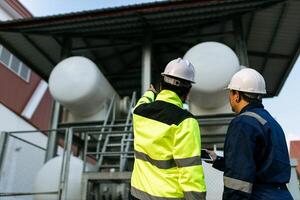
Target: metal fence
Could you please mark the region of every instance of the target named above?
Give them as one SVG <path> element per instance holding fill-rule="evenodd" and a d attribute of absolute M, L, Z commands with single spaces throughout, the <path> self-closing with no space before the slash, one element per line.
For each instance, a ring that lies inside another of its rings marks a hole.
<path fill-rule="evenodd" d="M 38 130 L 7 132 L 0 132 L 0 198 L 4 200 L 15 199 L 32 199 L 32 195 L 43 194 L 57 194 L 57 196 L 60 192 L 59 190 L 54 191 L 32 192 L 34 178 L 37 173 L 44 164 L 47 147 L 47 137 L 44 135 L 50 132 L 55 132 L 62 135 L 66 133 L 67 129 L 58 129 L 56 130 Z M 61 188 L 63 188 L 63 183 L 64 182 L 60 181 Z"/>

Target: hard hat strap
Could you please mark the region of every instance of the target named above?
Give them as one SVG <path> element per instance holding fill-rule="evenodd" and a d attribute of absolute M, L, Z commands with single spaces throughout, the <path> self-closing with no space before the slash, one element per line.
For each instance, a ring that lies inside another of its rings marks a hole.
<path fill-rule="evenodd" d="M 263 95 L 254 93 L 252 94 L 253 93 L 240 92 L 241 95 L 245 100 L 249 102 L 254 101 L 256 101 L 261 102 L 262 100 Z"/>
<path fill-rule="evenodd" d="M 183 87 L 187 88 L 191 87 L 191 84 L 186 81 L 181 81 L 177 79 L 171 78 L 173 77 L 163 76 L 164 80 L 164 82 L 165 82 L 172 85 L 179 87 Z"/>
<path fill-rule="evenodd" d="M 252 99 L 262 99 L 262 95 L 258 94 L 253 94 L 244 92 L 243 94 L 249 98 Z"/>

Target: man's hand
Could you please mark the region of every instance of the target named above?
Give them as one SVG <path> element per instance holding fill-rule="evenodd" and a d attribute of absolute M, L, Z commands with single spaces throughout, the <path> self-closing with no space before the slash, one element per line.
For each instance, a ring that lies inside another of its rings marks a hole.
<path fill-rule="evenodd" d="M 155 94 L 157 94 L 157 92 L 153 85 L 151 83 L 147 91 L 151 91 Z"/>
<path fill-rule="evenodd" d="M 211 151 L 207 150 L 207 152 L 211 157 L 214 162 L 217 158 L 217 154 L 213 151 Z"/>

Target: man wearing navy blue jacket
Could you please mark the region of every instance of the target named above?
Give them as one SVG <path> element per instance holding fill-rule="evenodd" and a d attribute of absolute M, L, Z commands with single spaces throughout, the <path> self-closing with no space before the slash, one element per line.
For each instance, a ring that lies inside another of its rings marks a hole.
<path fill-rule="evenodd" d="M 229 97 L 231 106 L 233 111 L 239 115 L 231 121 L 227 132 L 224 149 L 224 157 L 219 157 L 213 152 L 209 152 L 214 160 L 213 167 L 220 170 L 224 171 L 224 185 L 223 200 L 242 200 L 246 199 L 257 200 L 291 200 L 293 199 L 286 186 L 289 181 L 291 169 L 285 136 L 281 127 L 262 105 L 262 95 L 266 93 L 265 82 L 262 76 L 255 70 L 249 68 L 245 68 L 234 74 L 228 87 L 230 91 Z"/>

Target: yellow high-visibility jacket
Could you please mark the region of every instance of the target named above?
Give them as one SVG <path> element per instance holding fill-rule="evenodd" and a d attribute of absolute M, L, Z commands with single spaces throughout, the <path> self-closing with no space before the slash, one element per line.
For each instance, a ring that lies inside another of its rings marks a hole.
<path fill-rule="evenodd" d="M 131 194 L 135 197 L 142 200 L 180 200 L 184 199 L 189 200 L 200 200 L 205 199 L 206 193 L 206 189 L 203 169 L 200 156 L 201 148 L 199 124 L 192 114 L 187 111 L 182 109 L 183 105 L 177 94 L 169 90 L 162 90 L 154 101 L 155 96 L 153 92 L 147 91 L 138 102 L 133 112 L 134 146 L 135 158 L 134 167 L 131 179 Z"/>

